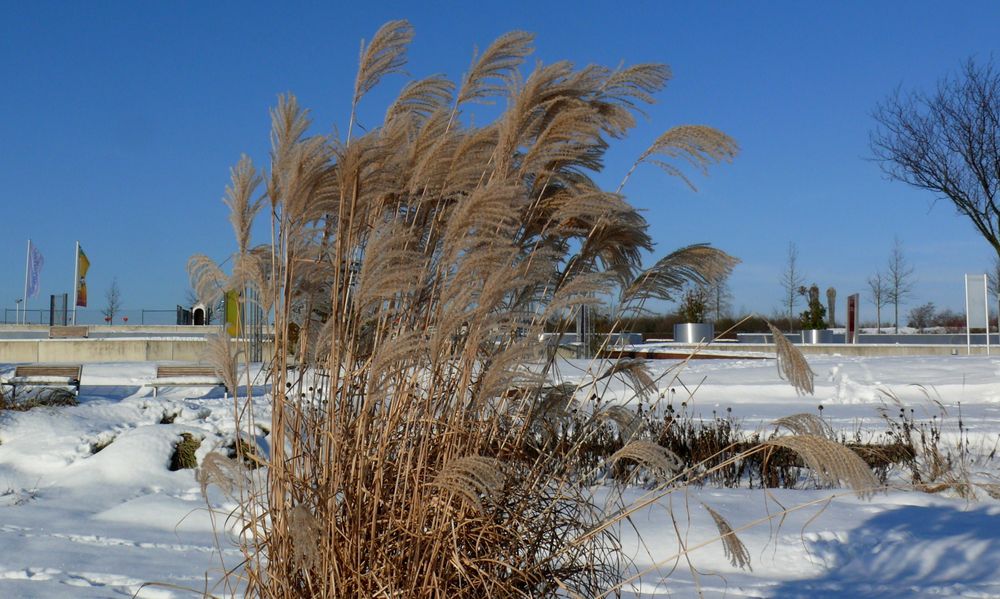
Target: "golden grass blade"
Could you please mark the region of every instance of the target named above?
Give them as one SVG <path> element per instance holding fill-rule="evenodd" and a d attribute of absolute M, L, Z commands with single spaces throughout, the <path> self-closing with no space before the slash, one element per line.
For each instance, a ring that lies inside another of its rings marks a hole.
<path fill-rule="evenodd" d="M 436 112 L 445 108 L 452 100 L 455 88 L 454 83 L 442 76 L 436 75 L 423 79 L 408 83 L 403 89 L 399 96 L 390 106 L 386 113 L 385 122 L 387 123 L 407 115 L 414 115 L 425 118 Z"/>
<path fill-rule="evenodd" d="M 480 513 L 484 512 L 483 500 L 488 498 L 499 492 L 502 488 L 506 479 L 502 462 L 496 459 L 482 456 L 467 456 L 453 460 L 444 466 L 430 484 L 430 486 L 452 493 L 466 501 Z"/>
<path fill-rule="evenodd" d="M 709 513 L 716 525 L 721 540 L 723 545 L 725 555 L 733 566 L 745 570 L 752 571 L 750 556 L 748 549 L 738 537 L 733 529 L 726 519 L 720 514 L 707 505 L 702 503 L 702 507 Z"/>
<path fill-rule="evenodd" d="M 649 373 L 646 359 L 621 358 L 613 361 L 607 369 L 595 378 L 596 382 L 618 375 L 624 378 L 631 384 L 634 391 L 641 397 L 645 397 L 656 391 L 656 382 Z"/>
<path fill-rule="evenodd" d="M 242 155 L 236 166 L 231 169 L 231 183 L 227 187 L 224 202 L 230 210 L 230 220 L 236 237 L 239 254 L 247 253 L 250 241 L 251 227 L 256 216 L 263 205 L 263 198 L 253 199 L 254 192 L 263 179 L 257 172 L 248 156 Z"/>
<path fill-rule="evenodd" d="M 291 538 L 294 559 L 303 572 L 307 573 L 314 570 L 321 560 L 319 545 L 323 530 L 321 525 L 317 519 L 305 505 L 299 503 L 291 511 L 289 517 L 289 530 Z"/>
<path fill-rule="evenodd" d="M 623 406 L 608 406 L 599 412 L 596 417 L 600 420 L 611 420 L 617 425 L 620 437 L 626 441 L 633 439 L 639 432 L 642 428 L 643 422 L 642 418 L 634 411 Z"/>
<path fill-rule="evenodd" d="M 213 451 L 207 454 L 196 471 L 196 478 L 199 482 L 202 496 L 207 498 L 207 490 L 209 485 L 213 485 L 219 488 L 227 498 L 235 500 L 239 497 L 241 491 L 247 487 L 248 481 L 244 467 L 238 462 L 218 452 Z"/>
<path fill-rule="evenodd" d="M 780 330 L 768 323 L 769 328 L 774 338 L 776 348 L 777 362 L 780 375 L 791 383 L 798 394 L 814 394 L 814 374 L 801 351 L 790 342 L 786 338 Z"/>
<path fill-rule="evenodd" d="M 778 427 L 783 427 L 787 429 L 792 433 L 798 435 L 811 435 L 833 440 L 834 434 L 832 427 L 825 421 L 821 418 L 811 413 L 800 413 L 776 419 L 772 424 Z"/>
<path fill-rule="evenodd" d="M 230 286 L 229 278 L 218 266 L 215 261 L 203 254 L 195 254 L 188 260 L 187 269 L 192 286 L 199 300 L 209 305 L 215 305 Z"/>
<path fill-rule="evenodd" d="M 823 482 L 832 486 L 843 483 L 855 491 L 859 497 L 871 496 L 880 486 L 879 482 L 868 466 L 854 451 L 843 445 L 826 438 L 809 434 L 776 437 L 764 442 L 765 446 L 781 447 L 794 451 L 817 476 Z"/>
<path fill-rule="evenodd" d="M 464 78 L 457 99 L 459 104 L 471 101 L 484 101 L 491 97 L 506 92 L 512 85 L 518 69 L 526 57 L 532 53 L 533 34 L 522 31 L 511 31 L 496 39 L 481 55 Z"/>
<path fill-rule="evenodd" d="M 672 300 L 674 294 L 688 284 L 703 285 L 723 279 L 730 273 L 739 260 L 720 250 L 704 244 L 695 244 L 672 252 L 660 260 L 652 267 L 640 273 L 624 291 L 622 295 L 623 303 L 640 302 L 650 299 L 659 299 Z"/>
<path fill-rule="evenodd" d="M 392 73 L 400 72 L 405 64 L 407 47 L 413 38 L 413 27 L 405 20 L 395 20 L 384 24 L 375 34 L 369 44 L 362 43 L 362 48 L 359 68 L 355 82 L 354 95 L 355 105 L 360 98 L 378 84 L 382 77 Z"/>
<path fill-rule="evenodd" d="M 629 66 L 616 71 L 609 76 L 602 87 L 602 91 L 608 96 L 634 110 L 638 108 L 638 103 L 651 104 L 655 102 L 653 95 L 662 89 L 673 75 L 668 65 L 655 63 L 646 63 Z"/>
<path fill-rule="evenodd" d="M 238 359 L 243 350 L 234 350 L 234 345 L 232 340 L 224 330 L 207 336 L 204 354 L 204 359 L 213 366 L 217 374 L 222 380 L 230 395 L 235 395 L 238 385 L 238 363 Z"/>
<path fill-rule="evenodd" d="M 624 459 L 630 459 L 660 475 L 661 480 L 670 480 L 675 475 L 683 470 L 684 463 L 677 455 L 668 449 L 651 441 L 635 439 L 629 442 L 609 458 L 609 463 L 612 464 Z"/>
<path fill-rule="evenodd" d="M 695 168 L 703 174 L 707 174 L 709 167 L 720 162 L 732 162 L 739 150 L 737 143 L 726 134 L 714 128 L 702 125 L 682 125 L 671 129 L 662 134 L 637 161 L 636 165 L 647 161 L 659 166 L 670 175 L 678 177 L 693 190 L 697 190 L 692 182 L 677 165 L 666 160 L 681 161 Z"/>

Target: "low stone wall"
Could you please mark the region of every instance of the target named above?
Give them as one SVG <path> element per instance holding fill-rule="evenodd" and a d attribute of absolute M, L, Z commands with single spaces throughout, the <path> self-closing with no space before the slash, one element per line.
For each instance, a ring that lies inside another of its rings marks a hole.
<path fill-rule="evenodd" d="M 970 354 L 965 345 L 923 344 L 854 344 L 833 343 L 829 344 L 813 344 L 795 345 L 805 355 L 834 355 L 867 357 L 880 356 L 944 356 L 948 355 L 965 356 Z M 715 349 L 739 352 L 763 352 L 774 353 L 776 347 L 772 344 L 742 343 L 715 343 L 708 345 L 706 349 Z M 986 345 L 972 345 L 971 355 L 986 355 Z M 1000 347 L 991 346 L 989 354 L 1000 356 Z"/>
<path fill-rule="evenodd" d="M 102 339 L 18 339 L 0 340 L 0 363 L 70 363 L 183 361 L 196 362 L 204 360 L 205 338 L 150 339 L 134 338 L 106 338 Z M 272 352 L 271 343 L 266 343 L 264 350 L 264 356 L 270 356 Z"/>

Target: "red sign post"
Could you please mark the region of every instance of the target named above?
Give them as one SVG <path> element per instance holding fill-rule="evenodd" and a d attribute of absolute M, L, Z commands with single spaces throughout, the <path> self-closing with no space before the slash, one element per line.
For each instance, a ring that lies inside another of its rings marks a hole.
<path fill-rule="evenodd" d="M 858 340 L 859 309 L 859 294 L 853 294 L 847 297 L 847 320 L 845 334 L 845 343 L 856 344 Z"/>

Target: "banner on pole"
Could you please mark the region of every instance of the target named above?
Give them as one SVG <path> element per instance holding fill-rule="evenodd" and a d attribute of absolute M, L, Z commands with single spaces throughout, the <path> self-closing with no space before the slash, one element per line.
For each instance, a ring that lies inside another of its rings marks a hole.
<path fill-rule="evenodd" d="M 87 307 L 87 296 L 86 275 L 90 265 L 89 260 L 81 247 L 78 246 L 77 265 L 77 269 L 78 277 L 76 295 L 77 299 L 75 305 L 81 307 Z"/>
<path fill-rule="evenodd" d="M 44 264 L 44 258 L 36 246 L 29 241 L 30 250 L 28 264 L 28 283 L 26 297 L 31 298 L 38 297 L 40 286 L 40 272 Z"/>

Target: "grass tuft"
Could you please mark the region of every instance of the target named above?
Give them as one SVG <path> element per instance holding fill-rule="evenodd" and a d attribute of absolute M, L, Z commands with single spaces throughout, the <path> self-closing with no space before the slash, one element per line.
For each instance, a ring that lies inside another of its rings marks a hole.
<path fill-rule="evenodd" d="M 192 469 L 197 468 L 198 464 L 196 454 L 201 444 L 201 440 L 188 433 L 181 433 L 181 439 L 175 445 L 170 460 L 169 470 L 174 471 L 185 469 Z"/>

